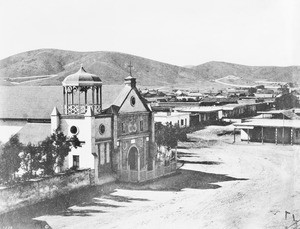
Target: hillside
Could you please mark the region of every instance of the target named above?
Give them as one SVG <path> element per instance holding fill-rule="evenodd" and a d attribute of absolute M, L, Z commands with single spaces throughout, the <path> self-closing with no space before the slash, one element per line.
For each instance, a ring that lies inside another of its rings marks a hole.
<path fill-rule="evenodd" d="M 208 78 L 209 79 L 214 79 L 225 76 L 232 75 L 237 76 L 245 80 L 245 84 L 248 81 L 252 82 L 256 80 L 278 81 L 291 82 L 300 82 L 300 66 L 277 67 L 275 66 L 248 66 L 242 65 L 223 62 L 217 62 L 214 61 L 206 63 L 191 68 L 195 70 L 199 73 L 198 74 Z"/>
<path fill-rule="evenodd" d="M 77 71 L 82 63 L 87 71 L 99 75 L 104 84 L 121 84 L 123 80 L 128 74 L 128 65 L 131 60 L 134 67 L 132 71 L 137 80 L 140 85 L 155 86 L 186 85 L 208 87 L 218 87 L 222 86 L 212 81 L 214 80 L 229 75 L 239 76 L 246 84 L 260 79 L 274 81 L 298 81 L 300 77 L 300 66 L 282 67 L 254 67 L 228 63 L 220 62 L 210 62 L 196 66 L 190 66 L 182 67 L 156 61 L 132 55 L 114 52 L 106 52 L 102 51 L 92 52 L 79 52 L 51 49 L 40 49 L 17 54 L 4 59 L 0 61 L 0 85 L 11 85 L 10 81 L 15 83 L 12 85 L 61 85 L 61 81 L 68 75 Z"/>
<path fill-rule="evenodd" d="M 113 52 L 77 52 L 58 50 L 35 50 L 15 55 L 7 58 L 0 61 L 0 74 L 1 78 L 11 78 L 45 75 L 58 74 L 50 79 L 27 82 L 31 85 L 60 85 L 62 80 L 68 75 L 77 71 L 82 63 L 87 71 L 99 75 L 104 84 L 119 84 L 123 82 L 124 78 L 128 76 L 128 65 L 131 61 L 134 67 L 132 71 L 134 76 L 137 77 L 139 83 L 143 85 L 166 85 L 184 83 L 189 83 L 199 79 L 195 70 L 172 65 L 151 60 L 144 58 L 126 54 Z"/>

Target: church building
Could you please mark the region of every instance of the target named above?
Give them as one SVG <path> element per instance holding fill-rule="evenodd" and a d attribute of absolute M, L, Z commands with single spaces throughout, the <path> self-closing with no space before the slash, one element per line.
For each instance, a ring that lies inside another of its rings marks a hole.
<path fill-rule="evenodd" d="M 176 165 L 172 165 L 173 167 L 159 173 L 155 172 L 155 162 L 154 158 L 156 147 L 154 141 L 154 124 L 152 111 L 141 96 L 136 87 L 136 79 L 131 74 L 125 79 L 124 86 L 115 100 L 108 108 L 103 109 L 102 104 L 102 81 L 98 76 L 86 72 L 82 65 L 78 72 L 66 77 L 62 83 L 63 110 L 60 114 L 55 106 L 51 115 L 51 127 L 52 131 L 59 130 L 72 139 L 76 139 L 81 143 L 81 147 L 73 147 L 65 161 L 63 169 L 74 168 L 91 168 L 95 173 L 95 179 L 99 179 L 102 174 L 113 173 L 117 175 L 119 180 L 137 182 L 156 178 L 175 170 Z"/>

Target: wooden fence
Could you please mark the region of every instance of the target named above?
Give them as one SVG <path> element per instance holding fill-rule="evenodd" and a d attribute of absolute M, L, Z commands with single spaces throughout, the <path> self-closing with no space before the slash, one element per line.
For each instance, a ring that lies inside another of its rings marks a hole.
<path fill-rule="evenodd" d="M 168 166 L 160 165 L 156 165 L 153 170 L 148 171 L 145 169 L 139 171 L 129 170 L 122 170 L 118 172 L 119 179 L 120 181 L 131 182 L 141 182 L 149 180 L 151 180 L 164 176 L 174 173 L 176 170 L 176 162 L 171 162 Z"/>

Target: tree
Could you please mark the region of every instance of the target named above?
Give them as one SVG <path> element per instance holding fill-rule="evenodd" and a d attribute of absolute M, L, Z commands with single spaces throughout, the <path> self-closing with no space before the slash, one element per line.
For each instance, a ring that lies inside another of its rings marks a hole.
<path fill-rule="evenodd" d="M 257 92 L 257 88 L 253 87 L 252 87 L 248 89 L 248 93 L 251 95 L 252 95 Z"/>
<path fill-rule="evenodd" d="M 22 152 L 18 154 L 21 160 L 21 166 L 20 168 L 22 172 L 23 172 L 22 177 L 23 180 L 27 180 L 37 176 L 37 171 L 39 170 L 40 166 L 40 162 L 41 156 L 40 149 L 39 145 L 35 145 L 30 143 L 28 143 L 24 148 Z"/>
<path fill-rule="evenodd" d="M 44 175 L 52 175 L 55 173 L 55 169 L 59 168 L 63 165 L 65 157 L 67 156 L 71 149 L 71 144 L 63 133 L 59 132 L 55 132 L 50 136 L 45 139 L 37 145 L 34 145 L 30 143 L 26 146 L 24 148 L 23 152 L 19 155 L 22 160 L 21 165 L 22 170 L 23 169 L 24 173 L 22 177 L 24 179 L 30 179 L 37 175 L 37 171 L 41 170 Z"/>
<path fill-rule="evenodd" d="M 294 95 L 290 93 L 286 94 L 281 95 L 283 96 L 277 97 L 275 99 L 275 105 L 276 109 L 290 109 L 295 107 L 299 107 L 299 103 L 298 98 Z"/>
<path fill-rule="evenodd" d="M 55 171 L 56 168 L 60 168 L 63 165 L 65 158 L 71 150 L 71 144 L 68 140 L 67 136 L 62 133 L 57 131 L 40 143 L 39 147 L 41 152 L 41 158 L 40 162 L 41 168 L 42 169 L 44 170 L 44 174 L 48 175 L 52 175 Z"/>
<path fill-rule="evenodd" d="M 159 122 L 160 123 L 155 123 L 155 141 L 159 147 L 161 146 L 165 146 L 169 149 L 177 147 L 178 143 L 178 141 L 185 141 L 187 140 L 187 136 L 188 128 L 181 128 L 177 125 L 173 126 L 171 123 L 167 123 L 166 126 Z"/>
<path fill-rule="evenodd" d="M 15 135 L 10 138 L 8 142 L 3 145 L 0 146 L 0 179 L 4 182 L 8 182 L 13 180 L 15 172 L 17 172 L 20 166 L 21 159 L 19 158 L 18 154 L 23 150 L 23 146 L 22 143 L 20 143 L 18 135 Z"/>
<path fill-rule="evenodd" d="M 281 86 L 280 90 L 282 91 L 282 95 L 290 94 L 289 93 L 289 88 L 287 84 L 286 84 L 282 86 Z"/>

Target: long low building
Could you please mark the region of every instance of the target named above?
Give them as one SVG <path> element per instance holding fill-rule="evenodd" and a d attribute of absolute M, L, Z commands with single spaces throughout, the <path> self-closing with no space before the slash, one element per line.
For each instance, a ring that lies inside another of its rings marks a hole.
<path fill-rule="evenodd" d="M 283 119 L 281 118 L 290 119 L 300 119 L 299 115 L 300 113 L 300 109 L 298 108 L 292 108 L 294 109 L 284 110 L 278 110 L 262 111 L 256 112 L 262 116 L 262 118 L 268 118 Z"/>
<path fill-rule="evenodd" d="M 235 128 L 241 130 L 241 140 L 251 142 L 262 142 L 262 143 L 266 142 L 280 144 L 300 144 L 300 120 L 273 119 L 252 119 L 248 121 L 241 123 L 235 123 Z"/>
<path fill-rule="evenodd" d="M 154 115 L 154 122 L 160 122 L 163 124 L 169 123 L 173 125 L 177 125 L 176 124 L 180 127 L 186 127 L 190 126 L 190 113 L 172 111 L 170 112 L 155 112 Z"/>
<path fill-rule="evenodd" d="M 206 124 L 218 121 L 222 118 L 222 108 L 220 107 L 212 106 L 214 107 L 204 106 L 198 106 L 196 107 L 188 107 L 176 108 L 178 109 L 175 109 L 181 113 L 190 113 L 191 117 L 191 125 Z"/>

